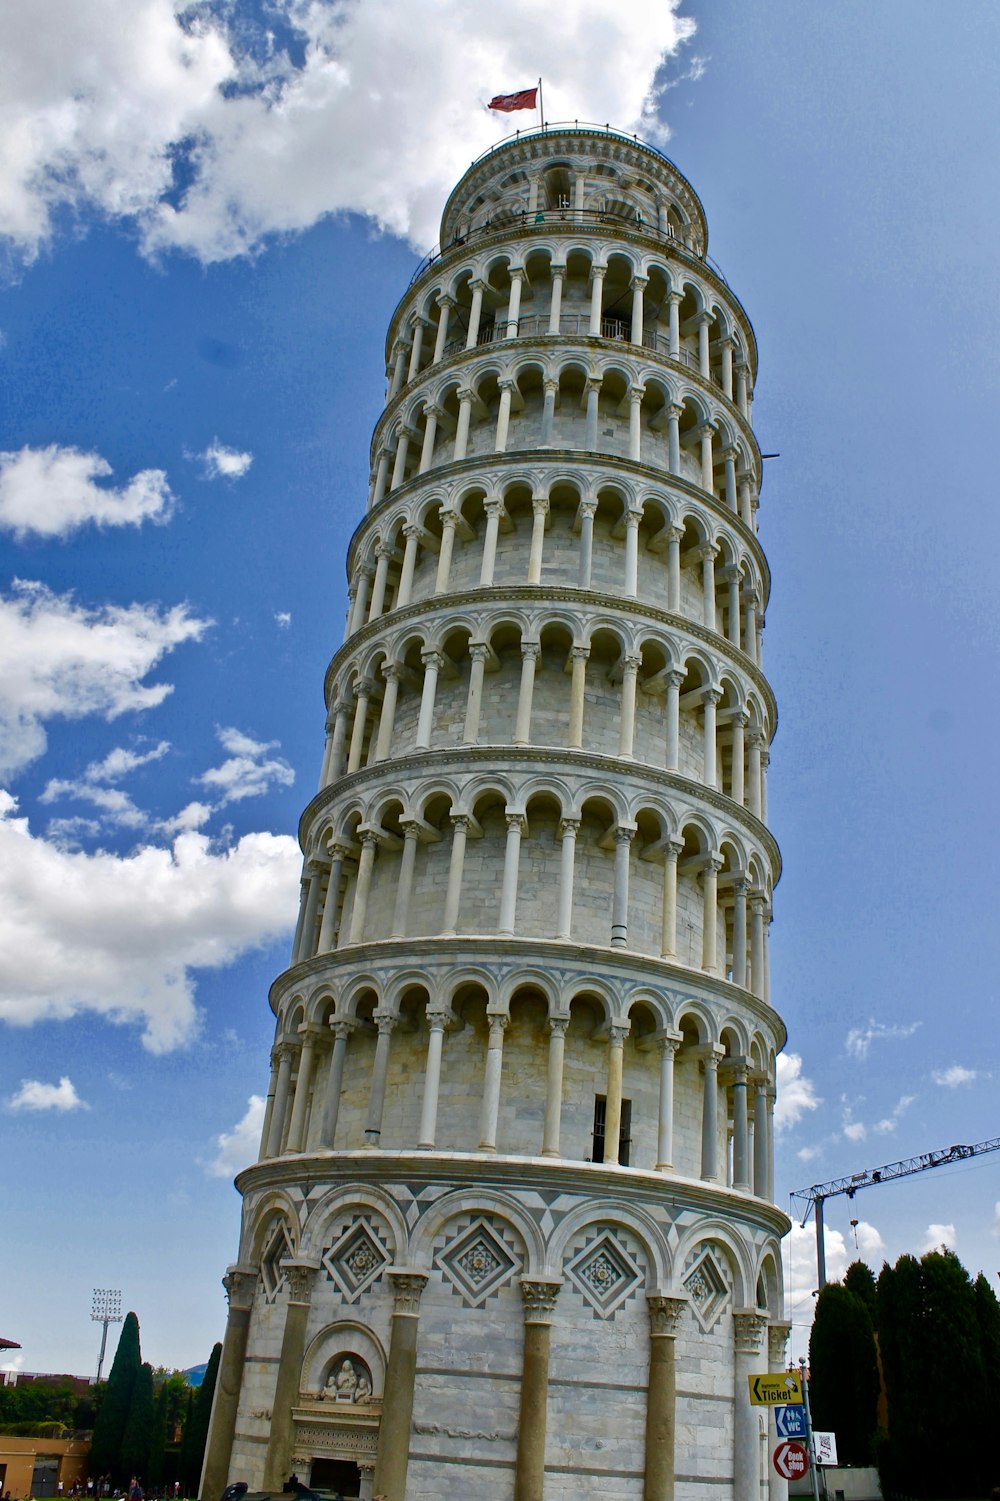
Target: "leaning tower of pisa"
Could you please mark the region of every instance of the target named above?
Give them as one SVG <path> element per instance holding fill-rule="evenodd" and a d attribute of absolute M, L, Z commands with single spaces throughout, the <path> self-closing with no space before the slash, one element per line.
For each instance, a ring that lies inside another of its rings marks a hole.
<path fill-rule="evenodd" d="M 575 125 L 517 134 L 472 163 L 443 209 L 440 249 L 419 266 L 388 328 L 388 397 L 373 436 L 371 487 L 348 552 L 349 621 L 326 674 L 327 734 L 320 787 L 302 814 L 303 882 L 293 957 L 270 991 L 276 1031 L 260 1160 L 238 1177 L 244 1209 L 239 1254 L 226 1279 L 230 1312 L 201 1494 L 216 1501 L 227 1479 L 278 1490 L 291 1470 L 315 1485 L 390 1501 L 757 1498 L 780 1493 L 746 1375 L 785 1363 L 779 1240 L 789 1223 L 773 1201 L 772 1136 L 776 1057 L 786 1034 L 769 996 L 767 935 L 780 856 L 767 825 L 766 766 L 777 713 L 760 658 L 769 571 L 756 534 L 761 462 L 750 419 L 757 346 L 744 310 L 707 254 L 706 218 L 692 187 L 659 151 L 610 129 Z"/>

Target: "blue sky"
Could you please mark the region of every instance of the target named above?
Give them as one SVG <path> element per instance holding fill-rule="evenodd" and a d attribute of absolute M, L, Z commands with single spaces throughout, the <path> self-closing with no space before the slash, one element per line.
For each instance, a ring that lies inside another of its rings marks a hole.
<path fill-rule="evenodd" d="M 166 0 L 40 2 L 5 18 L 0 83 L 9 110 L 0 155 L 0 741 L 4 794 L 0 860 L 0 1137 L 5 1224 L 2 1333 L 22 1342 L 24 1369 L 91 1369 L 99 1340 L 88 1316 L 91 1287 L 116 1285 L 139 1315 L 147 1357 L 170 1366 L 203 1361 L 224 1323 L 220 1277 L 236 1246 L 239 1201 L 231 1186 L 267 1076 L 268 984 L 285 961 L 297 899 L 296 819 L 317 778 L 323 736 L 322 673 L 343 632 L 345 546 L 365 503 L 369 434 L 382 401 L 384 330 L 459 171 L 510 126 L 481 101 L 544 75 L 548 117 L 604 119 L 663 143 L 704 199 L 714 254 L 755 322 L 762 356 L 754 419 L 769 462 L 760 523 L 774 578 L 764 656 L 782 711 L 770 778 L 771 818 L 786 860 L 773 924 L 773 991 L 790 1031 L 778 1168 L 779 1197 L 802 1185 L 996 1131 L 995 991 L 997 411 L 998 16 L 993 7 L 732 0 L 577 5 L 570 21 L 518 0 L 470 16 L 460 1 L 202 5 L 177 18 Z M 992 1278 L 998 1262 L 999 1154 L 829 1205 L 831 1270 L 860 1247 L 872 1262 L 946 1241 Z M 814 1285 L 808 1231 L 792 1243 L 792 1313 L 805 1333 Z"/>

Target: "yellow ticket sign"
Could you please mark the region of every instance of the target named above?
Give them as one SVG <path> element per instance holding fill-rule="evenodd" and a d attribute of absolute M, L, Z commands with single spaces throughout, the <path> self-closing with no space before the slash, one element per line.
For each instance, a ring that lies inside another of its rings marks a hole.
<path fill-rule="evenodd" d="M 801 1377 L 794 1372 L 782 1372 L 774 1374 L 767 1373 L 748 1376 L 750 1403 L 755 1406 L 790 1405 L 802 1404 L 803 1400 Z"/>

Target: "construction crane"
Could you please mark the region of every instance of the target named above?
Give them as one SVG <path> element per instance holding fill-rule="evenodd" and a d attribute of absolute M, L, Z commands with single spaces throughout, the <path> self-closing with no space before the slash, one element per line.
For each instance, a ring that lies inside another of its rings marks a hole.
<path fill-rule="evenodd" d="M 824 1238 L 824 1206 L 827 1199 L 842 1195 L 852 1199 L 860 1189 L 875 1186 L 930 1169 L 944 1166 L 1000 1150 L 1000 1137 L 969 1145 L 954 1145 L 948 1148 L 929 1152 L 793 1192 L 789 1198 L 805 1203 L 806 1207 L 801 1222 L 802 1228 L 807 1224 L 810 1212 L 815 1213 L 818 1283 L 820 1290 L 827 1282 Z"/>

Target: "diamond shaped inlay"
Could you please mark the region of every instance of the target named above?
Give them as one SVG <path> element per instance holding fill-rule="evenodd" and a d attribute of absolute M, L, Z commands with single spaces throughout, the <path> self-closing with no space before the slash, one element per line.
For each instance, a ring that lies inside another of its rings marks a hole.
<path fill-rule="evenodd" d="M 500 1290 L 520 1267 L 520 1261 L 488 1221 L 480 1217 L 437 1255 L 436 1262 L 443 1275 L 469 1306 L 477 1307 Z"/>
<path fill-rule="evenodd" d="M 282 1259 L 294 1257 L 294 1249 L 286 1222 L 281 1221 L 275 1227 L 266 1244 L 261 1260 L 261 1277 L 266 1302 L 273 1302 L 281 1289 L 287 1282 L 287 1274 L 280 1264 Z"/>
<path fill-rule="evenodd" d="M 683 1279 L 683 1286 L 689 1295 L 693 1311 L 702 1328 L 707 1331 L 715 1325 L 727 1302 L 728 1286 L 724 1275 L 711 1251 L 706 1250 Z"/>
<path fill-rule="evenodd" d="M 570 1262 L 566 1269 L 574 1284 L 597 1315 L 602 1318 L 610 1318 L 643 1281 L 643 1272 L 621 1240 L 609 1230 L 587 1243 Z"/>
<path fill-rule="evenodd" d="M 346 1302 L 354 1302 L 378 1280 L 392 1258 L 369 1220 L 361 1218 L 348 1227 L 336 1243 L 323 1255 L 322 1260 L 329 1277 L 337 1284 Z"/>

